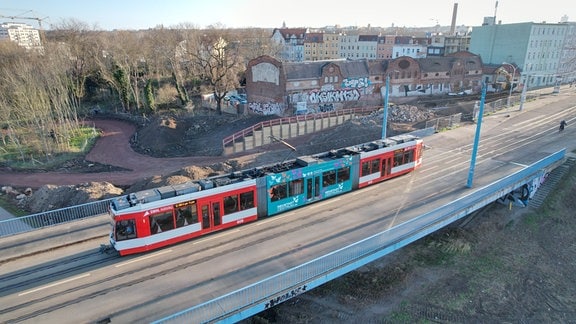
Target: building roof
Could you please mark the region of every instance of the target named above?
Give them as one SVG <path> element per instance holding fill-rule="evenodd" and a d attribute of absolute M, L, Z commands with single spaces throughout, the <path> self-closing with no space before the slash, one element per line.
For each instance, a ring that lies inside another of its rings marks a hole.
<path fill-rule="evenodd" d="M 307 33 L 306 32 L 304 41 L 306 42 L 315 43 L 323 43 L 323 33 Z"/>
<path fill-rule="evenodd" d="M 441 72 L 448 71 L 451 69 L 453 58 L 444 57 L 438 56 L 431 56 L 433 57 L 422 58 L 417 60 L 423 72 Z"/>
<path fill-rule="evenodd" d="M 294 38 L 299 39 L 304 39 L 305 36 L 307 31 L 307 28 L 278 28 L 274 30 L 274 32 L 278 31 L 282 36 L 285 40 L 289 40 L 294 37 Z"/>
<path fill-rule="evenodd" d="M 285 74 L 287 80 L 293 80 L 316 79 L 322 77 L 322 68 L 328 64 L 333 64 L 339 67 L 343 78 L 354 77 L 367 77 L 370 73 L 369 67 L 366 60 L 332 60 L 330 61 L 296 62 L 298 63 L 290 62 L 283 63 Z"/>
<path fill-rule="evenodd" d="M 368 41 L 377 42 L 379 36 L 377 35 L 359 35 L 358 40 L 359 41 Z"/>
<path fill-rule="evenodd" d="M 312 79 L 317 78 L 321 75 L 322 67 L 328 62 L 318 61 L 312 61 L 310 62 L 287 62 L 283 63 L 283 66 L 287 81 L 288 80 L 295 80 Z"/>

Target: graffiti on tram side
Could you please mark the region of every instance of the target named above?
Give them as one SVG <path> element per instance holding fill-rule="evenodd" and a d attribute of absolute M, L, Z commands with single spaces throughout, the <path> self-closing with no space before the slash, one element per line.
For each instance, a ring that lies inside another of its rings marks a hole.
<path fill-rule="evenodd" d="M 300 204 L 299 197 L 296 196 L 291 198 L 293 199 L 285 203 L 277 205 L 276 207 L 278 212 L 282 212 L 299 206 Z M 272 199 L 273 201 L 275 200 L 273 199 Z"/>
<path fill-rule="evenodd" d="M 327 197 L 340 194 L 340 193 L 344 192 L 344 188 L 343 183 L 339 183 L 336 188 L 330 189 L 325 191 L 324 193 L 324 197 Z"/>
<path fill-rule="evenodd" d="M 310 92 L 308 98 L 311 103 L 330 103 L 335 102 L 356 101 L 360 99 L 361 95 L 359 89 L 341 89 L 343 90 L 320 91 L 314 91 Z"/>
<path fill-rule="evenodd" d="M 285 301 L 297 296 L 307 291 L 307 286 L 303 285 L 283 294 L 272 299 L 268 302 L 265 305 L 265 309 L 271 308 Z"/>

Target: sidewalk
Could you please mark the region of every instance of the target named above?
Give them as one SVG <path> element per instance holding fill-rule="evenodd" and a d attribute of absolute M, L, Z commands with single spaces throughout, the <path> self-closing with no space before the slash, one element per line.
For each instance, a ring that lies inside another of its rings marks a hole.
<path fill-rule="evenodd" d="M 0 221 L 14 218 L 16 217 L 10 213 L 6 210 L 1 207 L 0 208 Z"/>

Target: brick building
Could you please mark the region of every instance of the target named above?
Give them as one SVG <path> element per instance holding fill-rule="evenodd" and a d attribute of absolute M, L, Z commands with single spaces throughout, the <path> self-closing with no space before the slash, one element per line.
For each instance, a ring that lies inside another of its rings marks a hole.
<path fill-rule="evenodd" d="M 390 97 L 404 97 L 428 95 L 439 95 L 464 91 L 475 93 L 480 92 L 483 75 L 481 57 L 468 52 L 459 52 L 446 57 L 434 57 L 418 59 L 405 56 L 390 60 L 383 59 L 339 60 L 304 62 L 282 62 L 270 56 L 262 56 L 252 60 L 248 64 L 246 74 L 246 90 L 248 97 L 248 108 L 251 113 L 270 115 L 288 116 L 301 112 L 311 113 L 329 111 L 366 105 L 381 105 L 387 77 L 389 77 L 389 88 L 388 93 Z"/>

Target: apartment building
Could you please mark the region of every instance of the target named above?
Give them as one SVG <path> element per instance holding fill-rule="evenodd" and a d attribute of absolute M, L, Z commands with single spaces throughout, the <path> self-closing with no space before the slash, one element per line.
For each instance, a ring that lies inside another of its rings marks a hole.
<path fill-rule="evenodd" d="M 378 35 L 340 35 L 340 43 L 339 52 L 340 58 L 353 59 L 377 59 Z"/>
<path fill-rule="evenodd" d="M 339 54 L 340 38 L 341 34 L 337 33 L 323 32 L 310 32 L 305 35 L 304 44 L 304 61 L 311 61 L 339 59 Z"/>
<path fill-rule="evenodd" d="M 285 61 L 296 62 L 300 62 L 304 60 L 304 45 L 305 37 L 308 32 L 308 28 L 275 28 L 272 35 L 272 40 L 277 44 L 281 46 L 282 50 L 280 54 L 280 58 Z"/>
<path fill-rule="evenodd" d="M 575 54 L 574 48 L 570 44 L 575 44 L 574 24 L 566 23 L 543 23 L 525 22 L 527 23 L 503 24 L 488 24 L 473 28 L 470 43 L 470 51 L 480 56 L 484 64 L 500 64 L 504 62 L 518 66 L 522 72 L 523 82 L 528 88 L 553 85 L 570 78 L 574 79 L 574 72 L 576 68 L 576 63 L 573 59 Z"/>
<path fill-rule="evenodd" d="M 16 43 L 20 46 L 25 48 L 29 50 L 42 50 L 42 45 L 39 31 L 32 26 L 24 23 L 12 22 L 6 22 L 1 24 L 0 25 L 0 39 L 12 41 Z"/>

